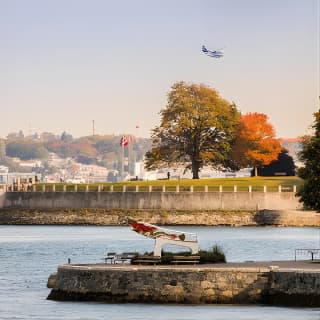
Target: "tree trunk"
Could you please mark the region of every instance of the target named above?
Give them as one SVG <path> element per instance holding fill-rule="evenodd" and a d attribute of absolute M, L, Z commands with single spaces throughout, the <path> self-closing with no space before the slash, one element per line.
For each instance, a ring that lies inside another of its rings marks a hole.
<path fill-rule="evenodd" d="M 254 176 L 257 177 L 258 175 L 257 166 L 255 166 L 254 169 Z"/>
<path fill-rule="evenodd" d="M 192 170 L 193 178 L 191 179 L 199 179 L 199 172 L 200 168 L 199 167 L 199 163 L 197 161 L 193 161 L 192 164 Z"/>

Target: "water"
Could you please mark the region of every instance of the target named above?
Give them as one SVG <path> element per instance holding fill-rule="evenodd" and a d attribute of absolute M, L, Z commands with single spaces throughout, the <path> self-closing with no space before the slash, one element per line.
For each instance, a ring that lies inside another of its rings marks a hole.
<path fill-rule="evenodd" d="M 185 305 L 111 304 L 77 302 L 58 302 L 45 300 L 50 290 L 46 288 L 47 279 L 50 273 L 55 272 L 58 265 L 67 262 L 68 258 L 73 262 L 100 262 L 106 251 L 137 251 L 141 252 L 152 251 L 153 241 L 130 231 L 128 227 L 56 226 L 0 226 L 0 320 L 35 319 L 44 319 L 87 320 L 100 319 L 121 320 L 149 319 L 158 320 L 191 320 L 195 319 L 208 320 L 226 320 L 230 319 L 251 320 L 283 320 L 320 319 L 320 309 L 315 309 L 254 306 Z M 265 260 L 293 260 L 295 248 L 319 248 L 319 228 L 279 228 L 267 227 L 263 228 L 247 227 L 236 228 L 226 227 L 177 227 L 176 229 L 197 233 L 201 248 L 206 249 L 217 243 L 224 250 L 228 261 Z"/>

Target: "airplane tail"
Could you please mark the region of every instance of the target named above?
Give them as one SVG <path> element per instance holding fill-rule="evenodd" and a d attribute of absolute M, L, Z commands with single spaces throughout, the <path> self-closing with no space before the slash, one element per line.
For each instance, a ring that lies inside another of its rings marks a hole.
<path fill-rule="evenodd" d="M 203 45 L 202 46 L 202 50 L 205 54 L 206 53 L 208 52 L 207 48 Z"/>

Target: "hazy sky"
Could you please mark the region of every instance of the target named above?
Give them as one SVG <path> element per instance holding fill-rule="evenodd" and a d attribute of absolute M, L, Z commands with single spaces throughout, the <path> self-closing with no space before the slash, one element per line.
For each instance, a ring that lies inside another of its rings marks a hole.
<path fill-rule="evenodd" d="M 152 128 L 160 123 L 159 110 L 165 106 L 167 94 L 174 82 L 182 80 L 188 82 L 203 83 L 217 89 L 224 98 L 237 104 L 242 113 L 259 112 L 268 114 L 278 137 L 293 137 L 305 134 L 313 120 L 313 114 L 319 107 L 319 14 L 320 0 L 144 0 L 27 0 L 0 0 L 0 137 L 21 129 L 26 133 L 47 131 L 59 134 L 64 131 L 79 136 L 92 134 L 92 119 L 98 134 L 112 134 L 131 133 L 148 137 Z M 209 58 L 200 51 L 203 43 L 210 49 L 225 47 L 223 59 Z"/>

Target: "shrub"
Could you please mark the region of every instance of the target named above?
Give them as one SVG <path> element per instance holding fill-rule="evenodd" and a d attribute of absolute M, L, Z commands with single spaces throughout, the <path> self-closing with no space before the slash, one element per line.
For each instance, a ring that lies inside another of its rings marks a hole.
<path fill-rule="evenodd" d="M 202 250 L 199 251 L 200 258 L 200 262 L 201 264 L 208 263 L 213 263 L 226 262 L 225 254 L 223 252 L 219 246 L 215 245 L 208 251 Z"/>
<path fill-rule="evenodd" d="M 220 247 L 216 245 L 215 245 L 209 250 L 200 250 L 198 254 L 200 257 L 199 263 L 201 264 L 214 263 L 225 263 L 226 261 L 225 255 Z M 162 251 L 160 264 L 166 265 L 170 265 L 173 260 L 173 256 L 190 256 L 192 255 L 190 251 L 174 252 L 168 252 Z M 153 255 L 153 253 L 149 253 L 147 252 L 143 255 Z"/>

